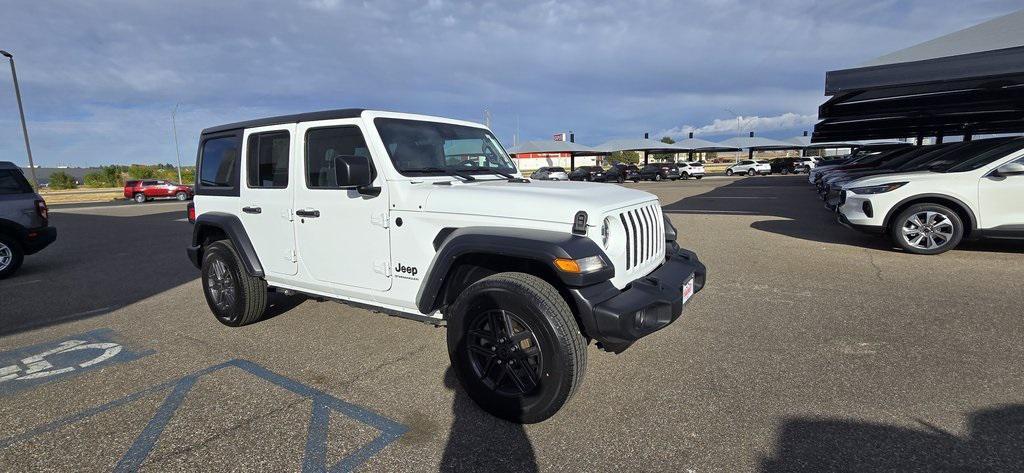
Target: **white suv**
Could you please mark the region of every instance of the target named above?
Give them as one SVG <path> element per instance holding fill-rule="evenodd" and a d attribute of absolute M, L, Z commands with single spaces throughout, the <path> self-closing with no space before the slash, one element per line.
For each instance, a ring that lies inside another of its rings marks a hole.
<path fill-rule="evenodd" d="M 680 162 L 678 165 L 679 172 L 682 179 L 688 179 L 692 177 L 698 179 L 702 179 L 706 174 L 704 166 L 701 162 Z"/>
<path fill-rule="evenodd" d="M 726 176 L 731 176 L 735 174 L 746 174 L 752 176 L 757 174 L 766 175 L 771 174 L 771 167 L 770 162 L 758 160 L 743 160 L 726 169 Z"/>
<path fill-rule="evenodd" d="M 580 385 L 585 368 L 587 343 L 594 339 L 602 349 L 617 352 L 677 320 L 690 297 L 704 286 L 705 269 L 694 253 L 678 248 L 676 233 L 655 195 L 619 186 L 524 179 L 488 128 L 475 123 L 402 113 L 347 109 L 253 120 L 203 130 L 197 162 L 198 178 L 189 217 L 195 224 L 189 258 L 201 269 L 202 285 L 209 307 L 220 322 L 235 327 L 261 319 L 269 290 L 309 294 L 447 327 L 448 350 L 456 375 L 471 398 L 492 414 L 517 422 L 539 422 L 556 413 Z"/>
<path fill-rule="evenodd" d="M 963 238 L 993 237 L 998 238 L 1024 238 L 1024 138 L 1016 138 L 967 159 L 955 159 L 935 162 L 929 170 L 866 177 L 844 184 L 838 214 L 839 221 L 857 230 L 889 235 L 895 244 L 910 252 L 920 254 L 938 254 L 956 247 Z"/>

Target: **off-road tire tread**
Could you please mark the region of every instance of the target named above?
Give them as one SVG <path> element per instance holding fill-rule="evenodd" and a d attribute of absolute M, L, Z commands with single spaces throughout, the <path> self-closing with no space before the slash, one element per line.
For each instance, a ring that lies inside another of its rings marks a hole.
<path fill-rule="evenodd" d="M 237 326 L 248 325 L 259 321 L 264 317 L 266 310 L 268 290 L 266 281 L 262 278 L 251 276 L 244 270 L 239 256 L 233 245 L 227 240 L 220 240 L 210 244 L 204 253 L 208 252 L 216 247 L 223 247 L 232 255 L 235 270 L 238 281 L 242 303 L 244 308 L 243 313 Z"/>

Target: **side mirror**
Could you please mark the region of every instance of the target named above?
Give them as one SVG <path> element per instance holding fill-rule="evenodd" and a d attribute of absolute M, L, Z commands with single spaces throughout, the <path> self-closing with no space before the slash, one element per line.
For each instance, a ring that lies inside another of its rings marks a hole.
<path fill-rule="evenodd" d="M 1004 176 L 1024 175 L 1024 163 L 1016 162 L 1013 162 L 1004 164 L 996 169 L 994 175 L 1006 177 Z"/>
<path fill-rule="evenodd" d="M 355 187 L 361 195 L 376 196 L 380 194 L 381 190 L 379 187 L 372 187 L 372 170 L 369 158 L 364 156 L 350 155 L 343 155 L 334 157 L 335 172 L 337 185 L 341 187 Z"/>

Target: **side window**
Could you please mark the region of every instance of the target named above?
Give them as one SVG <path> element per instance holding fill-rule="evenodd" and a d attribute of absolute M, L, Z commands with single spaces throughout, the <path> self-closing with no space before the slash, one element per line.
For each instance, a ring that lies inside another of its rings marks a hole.
<path fill-rule="evenodd" d="M 0 195 L 11 194 L 19 194 L 31 192 L 31 188 L 29 184 L 21 174 L 20 171 L 14 170 L 0 170 Z"/>
<path fill-rule="evenodd" d="M 338 127 L 315 128 L 307 131 L 305 147 L 305 164 L 306 186 L 311 189 L 344 187 L 345 183 L 336 182 L 334 158 L 338 156 L 363 156 L 369 159 L 371 157 L 361 131 L 357 126 L 340 126 Z"/>
<path fill-rule="evenodd" d="M 265 132 L 249 136 L 247 155 L 247 183 L 250 188 L 288 188 L 288 175 L 290 134 L 286 131 Z"/>
<path fill-rule="evenodd" d="M 237 167 L 240 154 L 240 140 L 238 136 L 225 136 L 221 137 L 208 139 L 203 143 L 200 164 L 200 184 L 201 188 L 229 190 L 236 187 L 238 172 Z"/>
<path fill-rule="evenodd" d="M 143 181 L 142 185 L 145 186 L 153 186 L 157 185 L 157 181 Z"/>

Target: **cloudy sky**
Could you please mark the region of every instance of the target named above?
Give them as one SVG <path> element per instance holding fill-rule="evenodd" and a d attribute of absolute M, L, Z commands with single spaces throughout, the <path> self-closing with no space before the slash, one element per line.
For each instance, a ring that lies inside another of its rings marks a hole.
<path fill-rule="evenodd" d="M 177 103 L 182 161 L 193 162 L 199 129 L 221 123 L 269 115 L 345 107 L 365 107 L 440 115 L 482 122 L 489 109 L 495 133 L 510 146 L 518 123 L 520 140 L 548 138 L 554 132 L 573 130 L 579 142 L 592 145 L 615 137 L 681 135 L 693 130 L 706 139 L 720 139 L 753 130 L 760 135 L 785 138 L 810 127 L 823 97 L 824 71 L 856 65 L 883 54 L 1020 9 L 1019 0 L 755 1 L 750 0 L 474 2 L 432 0 L 425 2 L 324 0 L 260 2 L 196 1 L 71 2 L 0 0 L 0 48 L 15 53 L 37 165 L 174 162 L 175 152 L 170 115 Z M 11 79 L 5 63 L 0 63 L 0 159 L 26 163 Z"/>

